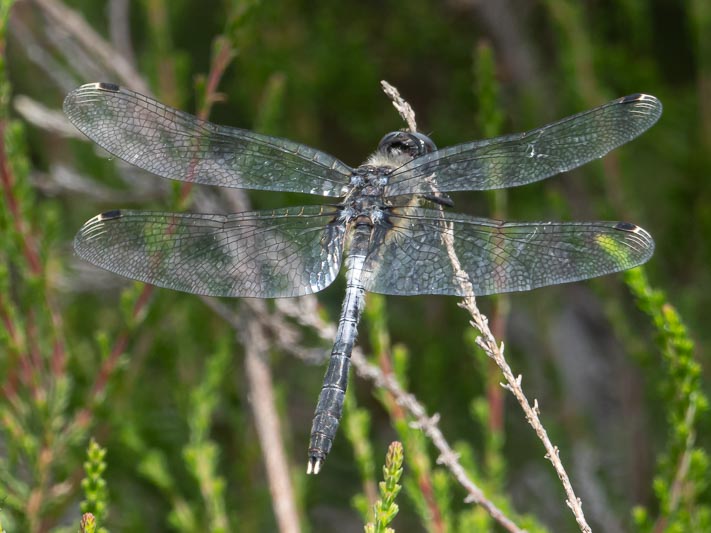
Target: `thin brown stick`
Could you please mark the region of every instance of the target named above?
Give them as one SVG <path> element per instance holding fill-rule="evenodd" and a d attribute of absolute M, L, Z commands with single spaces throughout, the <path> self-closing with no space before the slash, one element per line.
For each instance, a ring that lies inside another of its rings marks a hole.
<path fill-rule="evenodd" d="M 118 51 L 125 59 L 129 65 L 135 65 L 136 61 L 131 40 L 130 11 L 130 0 L 109 0 L 107 12 L 108 12 L 109 28 L 110 40 L 114 49 Z"/>
<path fill-rule="evenodd" d="M 322 364 L 326 359 L 326 355 L 323 349 L 319 348 L 310 349 L 301 345 L 302 337 L 301 331 L 294 324 L 287 321 L 282 313 L 271 313 L 262 305 L 260 300 L 252 299 L 245 299 L 239 304 L 248 308 L 250 315 L 266 328 L 272 342 L 280 350 L 288 353 L 300 359 L 309 364 Z M 215 297 L 200 296 L 201 300 L 211 309 L 229 324 L 236 328 L 240 326 L 236 312 L 230 307 Z"/>
<path fill-rule="evenodd" d="M 417 126 L 414 111 L 407 101 L 402 98 L 398 90 L 386 81 L 382 79 L 381 84 L 383 90 L 386 94 L 391 99 L 394 106 L 402 118 L 407 124 L 410 131 L 414 133 L 417 132 Z"/>
<path fill-rule="evenodd" d="M 558 448 L 551 443 L 546 431 L 539 418 L 539 411 L 537 399 L 532 407 L 521 387 L 522 376 L 514 377 L 510 367 L 504 357 L 504 343 L 498 344 L 488 325 L 488 321 L 485 316 L 481 314 L 476 304 L 473 287 L 466 272 L 462 268 L 456 253 L 453 240 L 454 234 L 451 224 L 443 233 L 444 243 L 448 250 L 454 273 L 454 277 L 460 285 L 461 293 L 469 295 L 459 305 L 470 313 L 473 320 L 469 323 L 480 332 L 482 336 L 477 338 L 477 343 L 502 371 L 507 383 L 501 385 L 506 389 L 512 392 L 525 414 L 527 420 L 532 427 L 543 444 L 546 451 L 546 458 L 550 460 L 564 488 L 567 498 L 566 502 L 573 513 L 581 531 L 585 533 L 590 533 L 591 529 L 587 523 L 582 508 L 582 502 L 576 495 L 573 489 L 567 473 L 560 459 Z"/>
<path fill-rule="evenodd" d="M 53 110 L 47 107 L 35 100 L 23 95 L 18 95 L 13 100 L 13 105 L 16 111 L 29 123 L 48 132 L 67 138 L 72 138 L 83 139 L 84 137 L 66 118 L 64 114 L 59 110 Z"/>
<path fill-rule="evenodd" d="M 566 471 L 559 457 L 559 449 L 552 444 L 539 418 L 539 410 L 537 400 L 531 405 L 525 395 L 521 386 L 522 376 L 515 377 L 503 355 L 504 351 L 503 343 L 499 346 L 488 325 L 488 320 L 480 312 L 476 304 L 473 287 L 466 272 L 462 267 L 454 247 L 454 230 L 443 217 L 442 222 L 445 226 L 442 233 L 445 245 L 448 251 L 453 270 L 455 280 L 459 283 L 461 293 L 469 295 L 459 305 L 470 313 L 473 320 L 469 323 L 483 335 L 475 341 L 484 351 L 499 367 L 504 375 L 507 383 L 501 385 L 506 389 L 512 392 L 523 410 L 529 423 L 533 428 L 546 449 L 546 458 L 550 460 L 563 486 L 567 496 L 566 502 L 572 511 L 580 528 L 583 533 L 590 533 L 591 529 L 587 523 L 582 508 L 582 502 L 575 494 Z"/>
<path fill-rule="evenodd" d="M 33 0 L 45 12 L 52 22 L 69 33 L 87 50 L 92 52 L 104 65 L 108 69 L 117 75 L 122 84 L 128 85 L 133 89 L 147 95 L 151 94 L 149 87 L 142 77 L 125 57 L 119 53 L 94 30 L 78 12 L 55 0 Z"/>
<path fill-rule="evenodd" d="M 539 417 L 540 412 L 537 400 L 531 405 L 524 393 L 521 384 L 522 376 L 515 377 L 503 355 L 504 351 L 503 343 L 499 346 L 489 328 L 487 319 L 479 311 L 474 297 L 467 297 L 459 305 L 469 312 L 473 320 L 469 323 L 483 335 L 477 339 L 477 343 L 484 351 L 500 368 L 507 383 L 501 386 L 512 392 L 525 414 L 527 421 L 531 425 L 542 442 L 546 451 L 546 458 L 550 460 L 564 488 L 567 498 L 566 503 L 573 513 L 580 529 L 584 533 L 591 533 L 591 528 L 587 523 L 582 508 L 582 502 L 576 495 L 566 471 L 560 459 L 558 447 L 552 444 Z"/>
<path fill-rule="evenodd" d="M 245 368 L 250 390 L 250 402 L 254 416 L 254 422 L 262 450 L 272 499 L 272 504 L 280 533 L 298 533 L 300 529 L 294 494 L 291 482 L 289 465 L 283 443 L 283 434 L 277 410 L 271 373 L 266 357 L 268 352 L 268 344 L 263 327 L 258 321 L 249 317 L 249 313 L 242 312 L 243 325 L 239 337 L 245 348 Z"/>

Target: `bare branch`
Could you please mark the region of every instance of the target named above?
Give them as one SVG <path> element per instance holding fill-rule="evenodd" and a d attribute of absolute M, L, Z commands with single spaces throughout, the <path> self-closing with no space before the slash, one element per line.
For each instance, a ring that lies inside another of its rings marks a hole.
<path fill-rule="evenodd" d="M 532 406 L 525 395 L 521 385 L 521 376 L 515 377 L 503 355 L 504 349 L 503 344 L 498 345 L 489 328 L 486 319 L 477 308 L 474 296 L 465 298 L 459 305 L 467 310 L 474 319 L 469 323 L 483 335 L 476 342 L 492 360 L 493 359 L 504 375 L 507 383 L 504 387 L 511 391 L 523 410 L 527 420 L 532 427 L 543 444 L 546 451 L 546 458 L 550 460 L 564 488 L 567 498 L 566 502 L 572 511 L 582 532 L 587 533 L 592 531 L 587 523 L 582 508 L 582 502 L 575 494 L 566 471 L 560 459 L 558 448 L 552 444 L 543 425 L 540 420 L 538 403 L 536 400 Z"/>
<path fill-rule="evenodd" d="M 270 335 L 270 341 L 283 352 L 293 355 L 309 364 L 322 364 L 326 358 L 326 351 L 321 348 L 310 349 L 302 346 L 302 336 L 300 330 L 291 323 L 285 319 L 285 315 L 281 313 L 271 313 L 266 310 L 259 300 L 245 299 L 239 304 L 247 307 L 256 320 L 267 329 Z M 236 328 L 239 327 L 238 315 L 235 311 L 217 298 L 204 296 L 200 296 L 201 300 L 211 309 L 229 324 Z"/>
<path fill-rule="evenodd" d="M 296 533 L 300 531 L 298 515 L 290 475 L 290 470 L 284 445 L 283 433 L 277 410 L 271 373 L 266 357 L 269 345 L 262 325 L 247 313 L 243 311 L 239 318 L 242 325 L 238 330 L 240 339 L 245 348 L 245 368 L 250 390 L 250 402 L 254 415 L 254 421 L 261 447 L 268 478 L 273 507 L 280 533 Z M 264 301 L 252 304 L 264 306 Z"/>
<path fill-rule="evenodd" d="M 150 89 L 142 77 L 126 59 L 106 42 L 85 20 L 79 13 L 69 8 L 62 3 L 55 0 L 33 0 L 37 5 L 41 7 L 54 24 L 62 28 L 70 34 L 87 50 L 91 50 L 102 62 L 110 70 L 116 73 L 121 83 L 129 86 L 133 89 L 144 94 L 151 94 Z"/>
<path fill-rule="evenodd" d="M 76 87 L 76 81 L 66 68 L 49 53 L 45 46 L 42 46 L 35 36 L 22 19 L 17 10 L 11 16 L 11 22 L 9 25 L 9 29 L 13 36 L 21 45 L 21 47 L 28 59 L 46 73 L 49 78 L 63 91 L 68 91 Z"/>
<path fill-rule="evenodd" d="M 28 123 L 52 133 L 68 138 L 76 138 L 85 139 L 84 135 L 69 122 L 61 111 L 49 109 L 35 100 L 23 95 L 19 95 L 14 98 L 13 103 L 15 109 Z"/>
<path fill-rule="evenodd" d="M 109 0 L 107 8 L 109 23 L 109 30 L 111 42 L 114 48 L 119 51 L 130 65 L 135 65 L 136 61 L 131 40 L 130 15 L 130 4 L 129 0 Z"/>

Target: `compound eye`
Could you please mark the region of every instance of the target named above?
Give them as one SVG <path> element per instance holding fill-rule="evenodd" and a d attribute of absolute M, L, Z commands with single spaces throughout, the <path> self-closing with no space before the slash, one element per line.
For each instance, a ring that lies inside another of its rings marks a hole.
<path fill-rule="evenodd" d="M 436 146 L 434 142 L 426 135 L 417 132 L 409 134 L 418 141 L 419 149 L 419 153 L 416 155 L 422 155 L 434 152 L 436 150 Z"/>
<path fill-rule="evenodd" d="M 380 140 L 378 147 L 379 151 L 388 151 L 392 149 L 394 145 L 402 144 L 404 132 L 397 131 L 388 133 Z"/>
<path fill-rule="evenodd" d="M 409 132 L 398 131 L 386 134 L 381 140 L 379 144 L 379 150 L 384 153 L 393 154 L 406 154 L 413 158 L 421 156 L 434 151 L 436 147 L 433 141 L 427 136 L 418 132 L 413 133 Z"/>

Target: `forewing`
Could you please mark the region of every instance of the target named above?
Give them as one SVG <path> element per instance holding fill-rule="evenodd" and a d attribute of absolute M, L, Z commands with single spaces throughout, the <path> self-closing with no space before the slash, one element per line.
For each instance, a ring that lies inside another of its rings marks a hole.
<path fill-rule="evenodd" d="M 293 141 L 262 135 L 246 130 L 216 125 L 199 119 L 193 115 L 170 108 L 148 97 L 109 83 L 93 83 L 82 86 L 68 94 L 64 102 L 64 112 L 71 122 L 89 138 L 117 157 L 164 178 L 226 187 L 298 192 L 326 196 L 343 196 L 352 169 L 334 157 Z"/>
<path fill-rule="evenodd" d="M 176 290 L 203 295 L 270 298 L 298 296 L 319 291 L 331 284 L 340 270 L 343 246 L 344 224 L 336 221 L 337 211 L 333 208 L 310 206 L 270 211 L 258 211 L 227 215 L 161 213 L 134 211 L 111 211 L 94 217 L 83 226 L 75 237 L 74 246 L 78 255 L 97 266 L 129 278 Z"/>
<path fill-rule="evenodd" d="M 525 133 L 509 135 L 489 140 L 472 142 L 442 149 L 413 160 L 393 172 L 385 195 L 423 194 L 439 191 L 453 191 L 499 189 L 531 183 L 577 167 L 604 155 L 641 134 L 655 123 L 662 113 L 662 104 L 654 95 L 636 94 L 618 99 L 596 108 Z"/>
<path fill-rule="evenodd" d="M 538 287 L 581 280 L 627 269 L 643 263 L 651 257 L 654 247 L 652 237 L 640 227 L 625 222 L 523 223 L 502 222 L 427 209 L 398 209 L 387 218 L 391 226 L 381 225 L 376 231 L 365 264 L 365 289 L 372 292 L 399 295 L 440 294 L 467 296 L 471 287 L 475 296 L 533 289 Z"/>

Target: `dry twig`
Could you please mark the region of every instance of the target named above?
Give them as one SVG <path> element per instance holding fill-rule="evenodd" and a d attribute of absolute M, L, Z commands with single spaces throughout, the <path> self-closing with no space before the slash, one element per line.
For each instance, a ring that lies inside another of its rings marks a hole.
<path fill-rule="evenodd" d="M 33 0 L 37 5 L 41 7 L 54 24 L 62 28 L 74 37 L 84 48 L 95 56 L 110 71 L 114 72 L 122 83 L 143 94 L 151 94 L 149 87 L 142 77 L 127 60 L 102 38 L 95 31 L 78 12 L 71 9 L 62 3 L 55 0 Z"/>
<path fill-rule="evenodd" d="M 245 348 L 245 367 L 250 389 L 250 401 L 254 414 L 255 424 L 263 455 L 275 516 L 281 533 L 298 533 L 300 529 L 294 494 L 291 481 L 289 464 L 284 446 L 278 443 L 283 443 L 281 423 L 277 411 L 271 372 L 267 361 L 268 343 L 262 324 L 243 309 L 239 315 L 243 326 L 238 329 L 238 336 Z"/>
<path fill-rule="evenodd" d="M 582 508 L 582 502 L 575 494 L 566 471 L 560 459 L 558 447 L 552 444 L 539 417 L 540 412 L 537 400 L 531 405 L 525 395 L 521 386 L 522 376 L 515 377 L 503 355 L 504 351 L 503 343 L 499 346 L 496 341 L 488 326 L 488 321 L 477 308 L 474 296 L 465 298 L 459 305 L 467 310 L 474 319 L 469 323 L 483 335 L 477 339 L 477 343 L 492 360 L 499 366 L 507 383 L 501 385 L 506 389 L 511 391 L 523 410 L 529 423 L 533 428 L 546 449 L 546 458 L 550 460 L 564 488 L 567 498 L 566 502 L 573 513 L 581 531 L 585 533 L 591 533 L 591 528 L 587 523 Z"/>
<path fill-rule="evenodd" d="M 382 79 L 381 84 L 382 88 L 386 95 L 391 99 L 394 106 L 402 118 L 407 124 L 410 132 L 417 132 L 417 126 L 415 118 L 415 114 L 412 108 L 407 101 L 402 98 L 397 89 L 386 81 Z"/>
<path fill-rule="evenodd" d="M 503 343 L 499 346 L 489 328 L 487 319 L 480 312 L 477 306 L 473 288 L 468 273 L 462 268 L 454 246 L 454 230 L 450 223 L 442 216 L 442 236 L 453 268 L 454 280 L 459 284 L 460 294 L 466 295 L 460 306 L 468 311 L 473 320 L 469 323 L 483 335 L 477 339 L 477 343 L 502 371 L 507 382 L 501 386 L 512 392 L 525 414 L 527 419 L 546 449 L 546 458 L 550 460 L 564 488 L 567 498 L 566 502 L 573 513 L 582 533 L 590 533 L 591 529 L 587 523 L 582 508 L 582 503 L 575 493 L 567 473 L 560 459 L 558 447 L 552 444 L 540 420 L 537 400 L 531 405 L 525 395 L 521 386 L 522 376 L 515 377 L 504 357 L 504 348 Z M 414 113 L 411 107 L 407 105 L 394 88 L 384 83 L 385 93 L 394 100 L 394 104 L 405 120 L 414 124 Z M 436 178 L 434 174 L 430 180 L 435 194 L 441 192 L 436 189 Z M 441 213 L 443 206 L 438 206 Z M 400 111 L 401 107 L 407 111 Z"/>
<path fill-rule="evenodd" d="M 13 103 L 15 110 L 29 123 L 44 130 L 62 137 L 71 138 L 84 139 L 85 137 L 68 121 L 63 113 L 59 110 L 52 110 L 35 100 L 23 95 L 19 95 L 14 98 Z"/>

